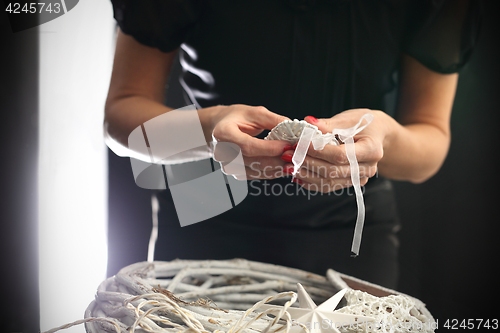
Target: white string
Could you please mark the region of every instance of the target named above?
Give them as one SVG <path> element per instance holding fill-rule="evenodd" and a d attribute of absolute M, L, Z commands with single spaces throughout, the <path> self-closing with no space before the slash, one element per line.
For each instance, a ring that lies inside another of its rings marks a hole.
<path fill-rule="evenodd" d="M 359 167 L 355 153 L 354 136 L 360 132 L 373 121 L 374 116 L 368 113 L 363 115 L 356 125 L 347 129 L 335 129 L 331 132 L 333 136 L 338 135 L 340 139 L 345 143 L 346 154 L 350 165 L 351 175 L 351 179 L 355 192 L 358 212 L 355 227 L 351 251 L 354 255 L 358 257 L 364 223 L 365 215 L 365 208 L 363 196 L 361 189 L 360 182 Z M 366 125 L 361 126 L 362 121 L 366 119 Z"/>
<path fill-rule="evenodd" d="M 298 172 L 305 158 L 310 143 L 313 143 L 314 150 L 322 150 L 328 144 L 339 144 L 335 138 L 337 135 L 341 141 L 345 143 L 346 154 L 350 165 L 351 175 L 351 179 L 355 192 L 358 212 L 356 222 L 351 250 L 355 257 L 359 255 L 359 251 L 364 223 L 365 215 L 365 206 L 360 184 L 359 166 L 356 158 L 354 140 L 354 136 L 360 132 L 370 124 L 374 118 L 373 114 L 368 113 L 363 115 L 357 124 L 351 128 L 343 129 L 335 129 L 330 133 L 319 135 L 314 135 L 315 132 L 309 127 L 304 127 L 292 159 L 294 166 L 293 176 Z M 365 119 L 366 125 L 360 126 Z"/>
<path fill-rule="evenodd" d="M 155 247 L 158 236 L 158 221 L 159 203 L 156 194 L 151 195 L 152 217 L 152 226 L 150 238 L 148 246 L 148 250 L 147 261 L 149 262 L 153 262 L 154 258 Z"/>
<path fill-rule="evenodd" d="M 359 167 L 355 153 L 354 141 L 353 137 L 349 137 L 345 139 L 345 147 L 348 160 L 350 165 L 351 175 L 351 179 L 355 192 L 356 199 L 358 212 L 355 227 L 351 251 L 356 257 L 359 253 L 359 251 L 361 240 L 362 232 L 364 224 L 365 214 L 365 208 L 363 195 L 361 189 L 360 182 Z"/>

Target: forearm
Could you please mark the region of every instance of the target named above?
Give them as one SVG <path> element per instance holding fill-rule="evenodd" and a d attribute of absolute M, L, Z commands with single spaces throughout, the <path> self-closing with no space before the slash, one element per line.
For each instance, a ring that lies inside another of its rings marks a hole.
<path fill-rule="evenodd" d="M 406 180 L 416 183 L 424 182 L 438 171 L 445 159 L 450 145 L 450 118 L 459 74 L 442 74 L 431 71 L 414 59 L 408 56 L 403 56 L 402 61 L 403 68 L 402 72 L 397 121 L 391 118 L 387 137 L 384 143 L 384 156 L 378 165 L 380 174 L 389 178 L 400 180 Z"/>
<path fill-rule="evenodd" d="M 105 119 L 104 124 L 105 134 L 107 140 L 112 140 L 126 148 L 128 147 L 128 137 L 133 130 L 147 121 L 167 112 L 172 110 L 172 109 L 157 102 L 142 96 L 130 96 L 128 97 L 120 98 L 106 105 Z"/>
<path fill-rule="evenodd" d="M 422 123 L 402 125 L 393 120 L 393 128 L 384 145 L 384 154 L 378 165 L 379 174 L 390 179 L 410 181 L 416 183 L 420 183 L 430 178 L 439 170 L 445 159 L 449 148 L 450 140 L 450 136 L 449 131 L 445 131 L 430 124 Z"/>
<path fill-rule="evenodd" d="M 167 164 L 183 163 L 207 158 L 211 156 L 208 147 L 205 143 L 211 142 L 211 120 L 218 107 L 196 110 L 194 107 L 180 110 L 174 110 L 159 103 L 142 96 L 131 96 L 116 101 L 107 107 L 105 124 L 106 136 L 106 143 L 118 156 L 128 156 L 148 162 L 152 160 Z M 179 145 L 189 148 L 183 153 L 174 152 Z M 146 151 L 143 143 L 145 139 L 151 148 Z M 204 136 L 200 138 L 200 123 Z M 158 139 L 162 142 L 161 147 L 153 142 L 159 143 Z M 139 131 L 140 132 L 130 136 L 131 133 Z M 140 128 L 141 124 L 145 124 L 144 128 Z"/>

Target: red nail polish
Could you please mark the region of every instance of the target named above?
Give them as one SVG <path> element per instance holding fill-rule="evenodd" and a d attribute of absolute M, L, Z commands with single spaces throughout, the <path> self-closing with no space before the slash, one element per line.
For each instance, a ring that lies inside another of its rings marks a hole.
<path fill-rule="evenodd" d="M 303 181 L 302 180 L 297 178 L 293 178 L 292 181 L 293 182 L 299 184 L 297 185 L 302 185 L 303 183 Z"/>
<path fill-rule="evenodd" d="M 294 170 L 294 167 L 292 166 L 287 166 L 284 168 L 284 172 L 287 174 L 292 175 Z"/>
<path fill-rule="evenodd" d="M 318 119 L 313 116 L 309 116 L 305 117 L 310 119 L 309 120 L 313 123 L 317 123 L 318 121 Z"/>
<path fill-rule="evenodd" d="M 290 150 L 294 149 L 293 148 L 293 146 L 292 145 L 288 145 L 283 148 L 283 152 Z"/>
<path fill-rule="evenodd" d="M 281 156 L 281 158 L 283 161 L 291 163 L 292 161 L 292 159 L 293 155 L 285 154 Z"/>
<path fill-rule="evenodd" d="M 293 148 L 291 149 L 295 150 L 297 147 L 298 143 L 297 143 L 291 147 Z"/>

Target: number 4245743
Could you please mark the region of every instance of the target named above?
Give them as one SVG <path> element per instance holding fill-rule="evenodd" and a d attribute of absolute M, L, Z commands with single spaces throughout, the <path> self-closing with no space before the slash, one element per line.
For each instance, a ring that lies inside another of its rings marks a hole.
<path fill-rule="evenodd" d="M 57 2 L 53 3 L 47 3 L 42 2 L 24 3 L 23 5 L 20 3 L 13 3 L 9 2 L 5 10 L 7 12 L 12 14 L 21 13 L 40 13 L 44 12 L 53 13 L 60 13 L 61 9 L 61 4 Z"/>
<path fill-rule="evenodd" d="M 488 329 L 497 330 L 499 327 L 498 319 L 464 319 L 460 321 L 459 319 L 447 319 L 444 324 L 443 327 L 450 330 L 467 329 L 474 330 L 481 329 Z"/>

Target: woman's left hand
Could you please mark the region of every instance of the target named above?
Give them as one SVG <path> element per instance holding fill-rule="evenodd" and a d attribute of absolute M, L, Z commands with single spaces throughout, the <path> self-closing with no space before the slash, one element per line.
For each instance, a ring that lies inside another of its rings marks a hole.
<path fill-rule="evenodd" d="M 391 124 L 395 123 L 394 119 L 382 112 L 366 109 L 353 109 L 342 112 L 328 119 L 317 119 L 311 116 L 306 116 L 305 121 L 317 126 L 323 134 L 331 132 L 336 128 L 341 129 L 350 128 L 356 124 L 365 113 L 372 113 L 375 119 L 363 130 L 354 137 L 356 157 L 359 165 L 360 181 L 361 185 L 365 185 L 369 178 L 376 175 L 378 164 L 384 155 L 384 146 L 387 141 L 391 128 Z M 352 186 L 350 165 L 346 153 L 345 145 L 326 145 L 323 150 L 315 150 L 311 145 L 301 167 L 294 180 L 308 190 L 326 193 Z M 294 150 L 287 150 L 282 156 L 283 161 L 291 162 Z M 285 170 L 293 170 L 293 165 L 286 164 Z"/>

